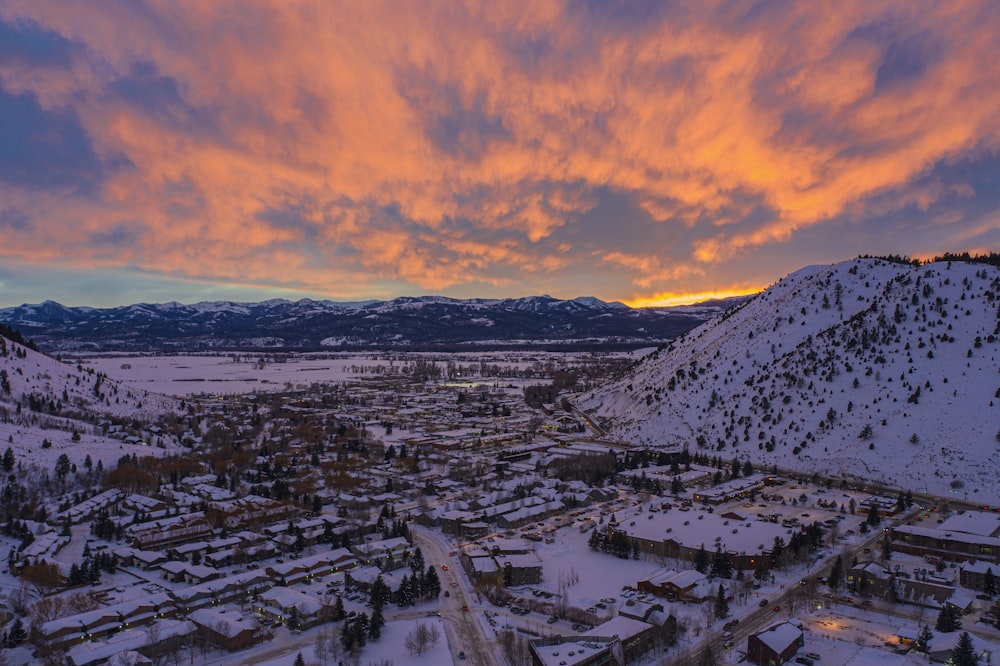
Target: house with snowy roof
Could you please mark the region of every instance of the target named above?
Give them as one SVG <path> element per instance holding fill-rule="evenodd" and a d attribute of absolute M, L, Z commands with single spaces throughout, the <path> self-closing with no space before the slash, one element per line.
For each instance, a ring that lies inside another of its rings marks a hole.
<path fill-rule="evenodd" d="M 188 618 L 197 628 L 199 636 L 211 643 L 229 651 L 234 651 L 244 649 L 267 637 L 267 633 L 254 623 L 247 621 L 238 610 L 225 611 L 217 608 L 202 608 L 191 613 Z"/>
<path fill-rule="evenodd" d="M 314 626 L 323 620 L 323 605 L 318 599 L 302 592 L 281 586 L 276 586 L 260 594 L 253 604 L 255 612 L 287 625 L 291 619 L 298 623 L 298 628 L 305 629 Z"/>
<path fill-rule="evenodd" d="M 637 589 L 672 601 L 680 601 L 685 602 L 700 601 L 696 592 L 707 581 L 707 577 L 695 570 L 689 570 L 677 571 L 669 568 L 660 570 L 637 582 Z"/>
<path fill-rule="evenodd" d="M 772 626 L 765 630 L 752 635 L 748 638 L 747 649 L 747 661 L 762 666 L 780 666 L 790 661 L 800 648 L 804 647 L 804 638 L 802 628 L 796 624 L 789 622 L 784 622 Z"/>
<path fill-rule="evenodd" d="M 848 588 L 861 594 L 866 594 L 878 598 L 885 598 L 894 583 L 894 576 L 884 565 L 872 561 L 859 562 L 848 570 L 846 577 Z"/>

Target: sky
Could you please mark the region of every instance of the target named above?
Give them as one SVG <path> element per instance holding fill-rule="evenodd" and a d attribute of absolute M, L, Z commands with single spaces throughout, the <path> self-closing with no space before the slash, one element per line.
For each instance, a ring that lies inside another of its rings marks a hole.
<path fill-rule="evenodd" d="M 140 302 L 322 298 L 349 300 L 430 294 L 455 297 L 592 296 L 637 305 L 680 302 L 758 291 L 805 265 L 832 263 L 865 254 L 898 254 L 922 258 L 949 251 L 986 252 L 1000 250 L 1000 3 L 839 0 L 828 2 L 529 0 L 524 2 L 217 0 L 209 2 L 0 0 L 0 307 L 47 300 L 102 307 Z"/>

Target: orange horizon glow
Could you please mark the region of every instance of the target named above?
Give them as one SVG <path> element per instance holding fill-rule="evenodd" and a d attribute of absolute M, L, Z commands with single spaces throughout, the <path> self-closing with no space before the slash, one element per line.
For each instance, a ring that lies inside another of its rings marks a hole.
<path fill-rule="evenodd" d="M 754 295 L 763 291 L 765 287 L 746 289 L 718 290 L 683 294 L 659 294 L 647 297 L 638 297 L 633 299 L 620 301 L 632 308 L 672 307 L 697 304 L 707 301 Z"/>

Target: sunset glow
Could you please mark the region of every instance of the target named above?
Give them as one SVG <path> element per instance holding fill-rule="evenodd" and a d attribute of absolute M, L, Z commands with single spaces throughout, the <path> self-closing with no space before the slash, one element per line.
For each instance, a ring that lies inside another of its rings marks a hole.
<path fill-rule="evenodd" d="M 994 66 L 1000 5 L 969 0 L 916 6 L 908 1 L 815 3 L 534 1 L 525 3 L 292 2 L 260 0 L 212 2 L 0 0 L 0 306 L 45 300 L 100 306 L 152 300 L 299 298 L 363 299 L 434 293 L 455 297 L 582 296 L 657 306 L 756 290 L 803 266 L 881 252 L 919 256 L 1000 246 L 1000 72 Z"/>

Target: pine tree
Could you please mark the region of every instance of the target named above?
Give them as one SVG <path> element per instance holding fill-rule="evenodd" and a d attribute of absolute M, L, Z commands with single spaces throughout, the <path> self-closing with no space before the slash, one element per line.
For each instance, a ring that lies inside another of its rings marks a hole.
<path fill-rule="evenodd" d="M 299 652 L 294 662 L 294 666 L 305 666 L 305 661 L 303 656 L 301 652 Z"/>
<path fill-rule="evenodd" d="M 427 569 L 423 578 L 422 584 L 423 588 L 423 597 L 432 599 L 440 595 L 441 590 L 441 586 L 439 578 L 433 565 L 428 565 Z"/>
<path fill-rule="evenodd" d="M 975 650 L 973 642 L 968 632 L 963 632 L 960 637 L 956 647 L 952 650 L 951 657 L 951 663 L 955 666 L 976 666 L 978 659 Z"/>
<path fill-rule="evenodd" d="M 341 629 L 341 643 L 346 653 L 352 654 L 356 644 L 354 626 L 354 621 L 345 621 Z"/>
<path fill-rule="evenodd" d="M 961 618 L 958 610 L 953 606 L 949 604 L 945 604 L 942 608 L 937 619 L 935 629 L 940 632 L 945 633 L 956 631 L 961 628 Z"/>
<path fill-rule="evenodd" d="M 729 614 L 729 606 L 726 598 L 724 586 L 720 582 L 714 608 L 716 619 L 721 619 L 727 617 Z"/>
<path fill-rule="evenodd" d="M 399 589 L 397 600 L 397 605 L 400 607 L 405 607 L 413 604 L 412 593 L 412 588 L 411 579 L 408 574 L 404 574 L 401 579 Z"/>
<path fill-rule="evenodd" d="M 671 481 L 670 490 L 671 493 L 676 496 L 683 492 L 683 484 L 678 476 L 674 476 Z"/>
<path fill-rule="evenodd" d="M 780 536 L 776 536 L 773 543 L 771 551 L 771 562 L 772 566 L 776 566 L 780 564 L 785 550 L 785 544 L 783 540 Z"/>
<path fill-rule="evenodd" d="M 2 467 L 4 471 L 8 473 L 12 471 L 15 465 L 15 457 L 11 447 L 7 447 L 3 455 L 2 462 Z"/>
<path fill-rule="evenodd" d="M 364 647 L 367 642 L 368 633 L 370 624 L 369 618 L 367 614 L 363 612 L 356 616 L 352 624 L 354 635 L 354 642 L 360 647 Z"/>
<path fill-rule="evenodd" d="M 27 639 L 27 632 L 25 631 L 21 617 L 17 617 L 7 635 L 6 644 L 7 648 L 12 648 L 16 647 L 22 643 Z"/>
<path fill-rule="evenodd" d="M 336 621 L 342 620 L 345 617 L 346 613 L 342 597 L 338 595 L 335 601 L 333 611 L 333 620 Z"/>
<path fill-rule="evenodd" d="M 991 596 L 997 594 L 1000 589 L 1000 585 L 998 585 L 997 577 L 993 573 L 991 566 L 987 570 L 984 576 L 984 593 Z"/>
<path fill-rule="evenodd" d="M 713 554 L 711 569 L 711 575 L 723 578 L 731 578 L 732 574 L 732 568 L 729 556 L 721 550 L 721 546 L 717 546 L 716 552 Z"/>
<path fill-rule="evenodd" d="M 933 637 L 933 634 L 928 625 L 925 624 L 917 638 L 915 645 L 915 649 L 919 652 L 923 653 L 927 653 L 929 643 Z"/>
<path fill-rule="evenodd" d="M 709 557 L 703 543 L 696 553 L 694 559 L 694 568 L 700 573 L 704 574 L 708 571 L 709 561 Z"/>
<path fill-rule="evenodd" d="M 381 608 L 374 608 L 369 622 L 368 633 L 368 638 L 372 641 L 376 641 L 380 640 L 382 628 L 384 627 L 385 623 Z"/>
<path fill-rule="evenodd" d="M 373 608 L 377 607 L 382 608 L 389 599 L 390 595 L 390 590 L 383 580 L 381 575 L 379 575 L 372 585 L 370 593 L 370 604 Z"/>
<path fill-rule="evenodd" d="M 828 585 L 831 589 L 835 589 L 839 588 L 841 582 L 844 574 L 843 569 L 843 563 L 840 555 L 838 555 L 832 567 L 828 580 Z"/>

